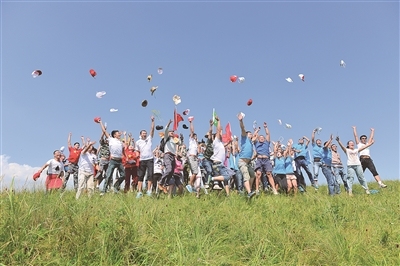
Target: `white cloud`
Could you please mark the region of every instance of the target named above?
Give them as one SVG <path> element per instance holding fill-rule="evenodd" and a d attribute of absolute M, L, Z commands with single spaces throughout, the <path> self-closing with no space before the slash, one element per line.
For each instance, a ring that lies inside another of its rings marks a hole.
<path fill-rule="evenodd" d="M 32 175 L 42 167 L 33 167 L 25 164 L 21 165 L 17 163 L 8 162 L 11 158 L 5 155 L 0 155 L 0 190 L 3 191 L 6 189 L 10 189 L 13 179 L 14 183 L 13 185 L 15 190 L 21 190 L 25 189 L 29 190 L 36 189 L 44 189 L 44 184 L 46 177 L 45 172 L 43 172 L 38 181 L 34 181 Z"/>

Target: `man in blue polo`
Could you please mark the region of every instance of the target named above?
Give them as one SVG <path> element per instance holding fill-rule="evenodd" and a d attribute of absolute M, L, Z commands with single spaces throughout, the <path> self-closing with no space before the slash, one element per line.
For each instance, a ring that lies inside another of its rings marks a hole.
<path fill-rule="evenodd" d="M 317 129 L 314 129 L 312 133 L 312 139 L 311 137 L 312 146 L 313 166 L 313 173 L 314 175 L 312 184 L 315 189 L 319 188 L 318 184 L 318 180 L 319 170 L 321 169 L 322 165 L 323 149 L 322 145 L 322 141 L 319 139 L 315 140 L 315 134 L 317 131 Z"/>
<path fill-rule="evenodd" d="M 273 194 L 278 194 L 278 193 L 275 187 L 275 183 L 272 174 L 272 164 L 270 160 L 270 135 L 268 127 L 266 122 L 264 122 L 265 136 L 261 135 L 255 134 L 256 140 L 254 144 L 257 156 L 255 167 L 256 173 L 256 192 L 257 196 L 259 193 L 258 189 L 261 181 L 261 177 L 263 173 L 266 174 L 269 183 L 272 188 Z"/>
<path fill-rule="evenodd" d="M 307 174 L 312 185 L 314 185 L 314 181 L 311 173 L 308 167 L 306 157 L 308 145 L 310 141 L 306 136 L 304 136 L 298 140 L 298 144 L 294 145 L 293 147 L 295 151 L 295 159 L 296 171 L 298 175 L 302 175 L 301 170 L 301 168 L 303 168 Z M 306 143 L 304 143 L 304 140 L 306 140 Z"/>
<path fill-rule="evenodd" d="M 328 186 L 329 194 L 331 196 L 335 195 L 335 191 L 338 188 L 334 189 L 337 183 L 332 171 L 332 153 L 330 147 L 331 143 L 333 139 L 333 135 L 331 133 L 330 139 L 324 143 L 323 149 L 322 160 L 321 158 L 322 162 L 321 168 L 322 166 L 322 172 L 326 178 Z"/>
<path fill-rule="evenodd" d="M 241 149 L 240 149 L 238 165 L 243 177 L 243 181 L 244 187 L 248 194 L 248 198 L 252 198 L 255 194 L 255 191 L 251 191 L 250 184 L 250 178 L 255 178 L 254 170 L 251 165 L 251 160 L 253 156 L 253 144 L 252 139 L 253 135 L 250 131 L 246 131 L 243 121 L 243 115 L 241 112 L 238 117 L 240 123 L 241 131 L 241 139 L 240 141 Z"/>

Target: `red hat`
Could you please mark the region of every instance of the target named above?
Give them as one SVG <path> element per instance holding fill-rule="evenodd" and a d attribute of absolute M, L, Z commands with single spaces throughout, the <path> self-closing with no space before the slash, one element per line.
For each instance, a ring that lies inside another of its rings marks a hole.
<path fill-rule="evenodd" d="M 95 117 L 94 120 L 94 122 L 99 123 L 100 123 L 101 119 L 100 117 Z"/>
<path fill-rule="evenodd" d="M 35 181 L 40 177 L 41 173 L 42 172 L 36 172 L 33 176 L 33 180 Z"/>
<path fill-rule="evenodd" d="M 249 99 L 247 102 L 248 107 L 249 106 L 253 103 L 252 99 Z"/>

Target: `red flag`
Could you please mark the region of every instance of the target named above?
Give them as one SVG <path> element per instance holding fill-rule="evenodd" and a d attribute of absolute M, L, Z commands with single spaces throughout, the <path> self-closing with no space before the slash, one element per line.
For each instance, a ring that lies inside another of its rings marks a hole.
<path fill-rule="evenodd" d="M 226 134 L 223 134 L 222 137 L 222 142 L 226 143 L 230 141 L 232 139 L 232 135 L 230 123 L 228 121 L 228 123 L 225 128 Z"/>
<path fill-rule="evenodd" d="M 178 113 L 176 112 L 176 108 L 174 111 L 174 123 L 173 130 L 176 131 L 178 127 L 179 122 L 184 121 L 183 117 Z"/>

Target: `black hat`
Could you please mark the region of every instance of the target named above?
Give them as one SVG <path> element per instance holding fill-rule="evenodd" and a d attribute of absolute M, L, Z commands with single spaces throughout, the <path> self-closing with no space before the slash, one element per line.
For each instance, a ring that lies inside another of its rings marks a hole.
<path fill-rule="evenodd" d="M 163 128 L 163 126 L 157 125 L 156 128 L 156 130 L 162 130 Z"/>

